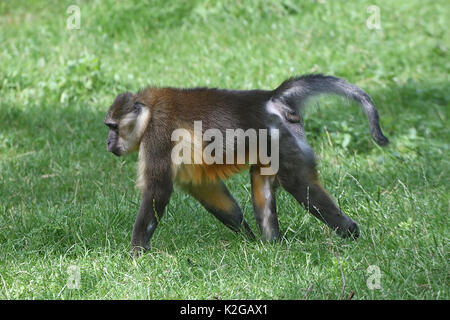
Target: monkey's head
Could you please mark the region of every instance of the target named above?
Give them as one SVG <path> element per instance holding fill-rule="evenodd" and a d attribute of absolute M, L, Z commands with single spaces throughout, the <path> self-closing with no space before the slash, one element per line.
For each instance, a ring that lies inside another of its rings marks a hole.
<path fill-rule="evenodd" d="M 138 150 L 142 136 L 148 124 L 150 114 L 150 110 L 146 104 L 139 100 L 139 97 L 128 92 L 126 92 L 117 96 L 107 113 L 104 123 L 109 129 L 107 140 L 107 151 L 112 153 L 117 156 L 121 156 Z"/>

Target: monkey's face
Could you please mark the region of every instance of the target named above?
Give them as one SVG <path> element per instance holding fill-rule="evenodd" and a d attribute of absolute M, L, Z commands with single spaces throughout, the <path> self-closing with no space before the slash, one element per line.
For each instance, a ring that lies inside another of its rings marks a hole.
<path fill-rule="evenodd" d="M 107 140 L 107 151 L 112 153 L 117 156 L 121 156 L 138 150 L 142 136 L 148 123 L 150 112 L 148 107 L 143 103 L 139 102 L 136 96 L 128 92 L 117 96 L 117 97 L 109 109 L 104 122 L 109 129 Z"/>

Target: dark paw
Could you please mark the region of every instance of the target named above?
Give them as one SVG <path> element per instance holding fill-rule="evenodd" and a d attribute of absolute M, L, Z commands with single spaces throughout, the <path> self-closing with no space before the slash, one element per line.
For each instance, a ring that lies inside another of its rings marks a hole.
<path fill-rule="evenodd" d="M 130 254 L 131 258 L 136 259 L 134 258 L 139 258 L 146 250 L 145 248 L 138 246 L 132 246 L 132 248 Z"/>
<path fill-rule="evenodd" d="M 357 223 L 352 220 L 345 226 L 340 228 L 339 228 L 336 230 L 339 235 L 343 238 L 349 238 L 349 237 L 355 240 L 359 237 L 360 233 L 360 231 Z"/>

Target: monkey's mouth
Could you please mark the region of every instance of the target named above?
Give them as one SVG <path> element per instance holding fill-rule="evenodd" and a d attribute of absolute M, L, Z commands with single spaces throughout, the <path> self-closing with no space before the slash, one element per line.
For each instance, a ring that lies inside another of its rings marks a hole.
<path fill-rule="evenodd" d="M 111 151 L 114 155 L 119 157 L 120 155 L 121 157 L 121 153 L 120 150 L 116 149 Z"/>
<path fill-rule="evenodd" d="M 106 146 L 107 151 L 112 153 L 117 156 L 121 156 L 122 155 L 122 151 L 120 147 L 119 147 L 115 141 L 108 140 L 107 142 L 107 146 Z"/>
<path fill-rule="evenodd" d="M 109 146 L 107 146 L 107 151 L 112 153 L 116 156 L 118 156 L 118 157 L 122 155 L 122 153 L 120 149 L 121 148 L 112 148 Z"/>

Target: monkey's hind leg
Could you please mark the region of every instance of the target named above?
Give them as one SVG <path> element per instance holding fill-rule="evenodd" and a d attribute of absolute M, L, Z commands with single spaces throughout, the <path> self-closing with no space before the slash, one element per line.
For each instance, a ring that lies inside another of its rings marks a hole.
<path fill-rule="evenodd" d="M 219 220 L 232 230 L 236 232 L 240 232 L 243 231 L 246 235 L 252 239 L 256 238 L 244 218 L 241 209 L 222 181 L 217 182 L 207 182 L 200 184 L 181 185 L 182 188 L 196 199 L 211 213 Z"/>
<path fill-rule="evenodd" d="M 341 237 L 351 237 L 355 239 L 359 236 L 359 229 L 357 223 L 349 217 L 342 213 L 333 200 L 323 188 L 320 184 L 314 161 L 305 155 L 306 153 L 298 148 L 292 147 L 296 145 L 292 143 L 289 145 L 284 145 L 280 147 L 281 154 L 280 163 L 280 167 L 277 177 L 282 187 L 287 191 L 312 214 L 332 229 L 336 231 Z"/>
<path fill-rule="evenodd" d="M 316 173 L 314 172 L 302 176 L 294 173 L 291 177 L 284 175 L 279 175 L 279 180 L 284 189 L 288 192 L 311 213 L 317 218 L 323 222 L 332 229 L 336 231 L 342 238 L 351 237 L 355 239 L 359 236 L 359 229 L 357 223 L 341 212 L 332 199 L 319 183 L 316 177 Z"/>
<path fill-rule="evenodd" d="M 280 233 L 276 209 L 275 194 L 277 181 L 276 180 L 276 176 L 260 175 L 260 167 L 256 166 L 252 166 L 250 170 L 252 190 L 252 198 L 255 218 L 257 222 L 263 241 L 271 241 L 280 239 Z"/>

